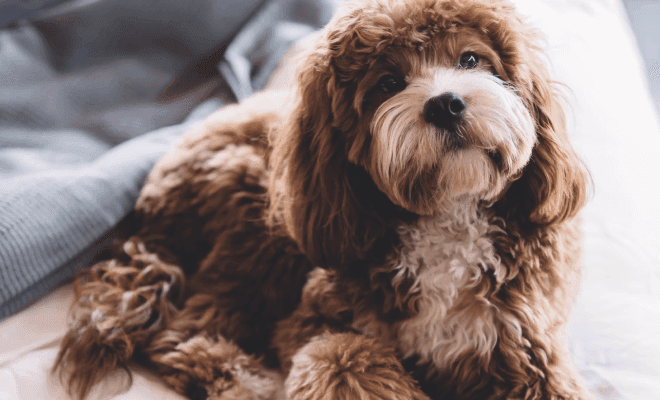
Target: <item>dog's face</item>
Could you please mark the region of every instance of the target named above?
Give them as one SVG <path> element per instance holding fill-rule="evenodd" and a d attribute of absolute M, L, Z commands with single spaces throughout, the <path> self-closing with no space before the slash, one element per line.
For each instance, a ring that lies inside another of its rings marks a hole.
<path fill-rule="evenodd" d="M 397 206 L 418 215 L 439 215 L 463 199 L 474 199 L 492 204 L 505 215 L 531 224 L 557 223 L 575 214 L 584 200 L 585 176 L 565 133 L 563 114 L 537 45 L 535 33 L 519 18 L 507 0 L 363 0 L 349 3 L 332 19 L 314 50 L 308 55 L 299 79 L 300 102 L 287 129 L 275 139 L 274 176 L 286 181 L 285 223 L 306 252 L 324 261 L 339 253 L 340 263 L 360 255 L 356 248 L 368 246 L 373 226 L 384 219 L 378 195 L 370 192 L 372 186 Z M 371 182 L 353 177 L 365 171 Z"/>
<path fill-rule="evenodd" d="M 500 58 L 485 35 L 467 27 L 463 27 L 427 33 L 432 29 L 421 25 L 418 29 L 424 37 L 416 48 L 393 46 L 386 49 L 358 82 L 355 96 L 358 115 L 363 124 L 361 135 L 367 135 L 368 147 L 349 155 L 349 159 L 367 169 L 377 185 L 396 204 L 418 214 L 431 215 L 441 213 L 461 199 L 475 197 L 481 200 L 493 200 L 501 193 L 505 186 L 528 162 L 536 139 L 535 125 L 531 114 L 514 86 L 499 76 L 504 73 Z"/>

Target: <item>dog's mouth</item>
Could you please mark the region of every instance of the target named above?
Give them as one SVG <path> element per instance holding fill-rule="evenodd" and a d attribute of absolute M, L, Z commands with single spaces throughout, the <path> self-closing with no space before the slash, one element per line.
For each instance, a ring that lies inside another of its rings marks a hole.
<path fill-rule="evenodd" d="M 435 133 L 439 136 L 443 138 L 446 147 L 448 151 L 456 151 L 465 149 L 469 147 L 470 142 L 466 136 L 462 131 L 460 124 L 455 124 L 448 128 L 443 129 L 437 128 Z"/>
<path fill-rule="evenodd" d="M 459 129 L 451 131 L 442 131 L 438 130 L 437 134 L 443 136 L 444 140 L 444 146 L 448 152 L 455 152 L 471 148 L 472 146 L 481 147 L 478 143 L 471 142 Z M 485 153 L 492 162 L 498 171 L 502 172 L 504 168 L 503 156 L 500 150 L 495 148 L 484 148 Z"/>

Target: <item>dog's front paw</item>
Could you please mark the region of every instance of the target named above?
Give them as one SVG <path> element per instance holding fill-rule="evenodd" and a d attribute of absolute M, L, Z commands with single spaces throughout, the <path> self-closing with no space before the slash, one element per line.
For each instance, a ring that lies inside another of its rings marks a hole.
<path fill-rule="evenodd" d="M 204 333 L 200 333 L 168 349 L 167 336 L 162 337 L 164 346 L 156 342 L 153 348 L 164 347 L 150 356 L 152 364 L 163 380 L 178 392 L 184 394 L 192 400 L 284 400 L 282 380 L 279 374 L 262 366 L 261 362 L 221 336 L 212 337 Z"/>
<path fill-rule="evenodd" d="M 246 387 L 245 382 L 235 382 L 227 381 L 227 377 L 220 377 L 217 381 L 206 384 L 200 384 L 189 387 L 185 394 L 190 400 L 286 400 L 282 391 L 273 389 L 273 382 L 267 379 L 265 380 L 261 377 L 249 382 Z"/>
<path fill-rule="evenodd" d="M 352 333 L 341 333 L 339 334 L 325 334 L 314 337 L 309 343 L 299 350 L 293 358 L 293 365 L 285 384 L 286 391 L 290 400 L 359 399 L 380 400 L 428 400 L 427 396 L 419 389 L 414 381 L 406 372 L 392 350 L 381 344 L 375 339 Z"/>
<path fill-rule="evenodd" d="M 204 391 L 208 397 L 198 397 L 199 399 L 214 400 L 286 400 L 283 389 L 281 377 L 277 373 L 267 370 L 262 367 L 258 368 L 247 369 L 237 366 L 237 369 L 233 371 L 231 375 L 226 375 L 209 384 L 204 387 Z M 190 399 L 195 399 L 192 395 Z"/>

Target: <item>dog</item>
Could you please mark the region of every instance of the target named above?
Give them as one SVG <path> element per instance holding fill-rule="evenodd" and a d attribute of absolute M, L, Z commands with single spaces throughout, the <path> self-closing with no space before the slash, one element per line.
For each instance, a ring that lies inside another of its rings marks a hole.
<path fill-rule="evenodd" d="M 302 57 L 294 88 L 288 93 L 264 91 L 240 103 L 224 107 L 187 134 L 153 168 L 137 201 L 128 236 L 117 244 L 112 257 L 96 264 L 76 278 L 72 320 L 55 364 L 74 395 L 84 398 L 95 383 L 114 370 L 136 362 L 151 369 L 176 391 L 194 399 L 525 399 L 530 400 L 591 399 L 568 354 L 567 321 L 581 280 L 580 210 L 587 199 L 589 176 L 568 140 L 561 91 L 550 78 L 538 35 L 506 0 L 360 0 L 345 4 Z"/>

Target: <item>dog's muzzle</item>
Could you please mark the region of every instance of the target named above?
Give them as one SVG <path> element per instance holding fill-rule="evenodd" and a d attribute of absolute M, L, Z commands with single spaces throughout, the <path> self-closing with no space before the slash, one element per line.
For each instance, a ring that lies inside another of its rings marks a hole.
<path fill-rule="evenodd" d="M 429 99 L 426 103 L 424 107 L 423 113 L 425 120 L 447 134 L 449 142 L 456 147 L 463 147 L 464 143 L 464 138 L 457 133 L 457 126 L 461 122 L 466 110 L 466 104 L 462 97 L 452 91 Z"/>

